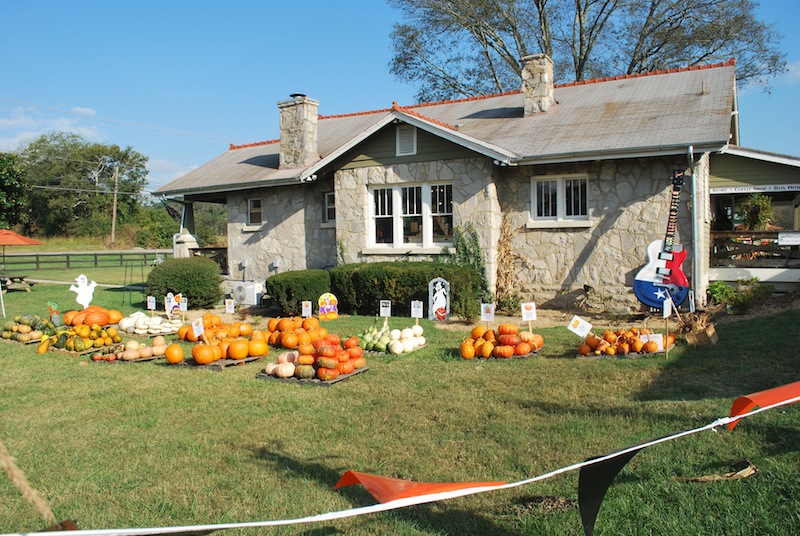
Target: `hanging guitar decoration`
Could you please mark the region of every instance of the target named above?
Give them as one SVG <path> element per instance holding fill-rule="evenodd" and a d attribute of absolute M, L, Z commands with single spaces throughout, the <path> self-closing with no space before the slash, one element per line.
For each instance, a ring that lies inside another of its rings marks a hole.
<path fill-rule="evenodd" d="M 677 215 L 684 178 L 684 170 L 673 171 L 671 200 L 666 234 L 664 240 L 657 240 L 650 243 L 647 248 L 647 264 L 635 275 L 633 288 L 635 296 L 646 306 L 657 309 L 663 309 L 665 300 L 669 295 L 674 306 L 678 306 L 686 300 L 690 289 L 688 279 L 681 266 L 687 255 L 686 251 L 681 246 L 674 243 L 675 234 L 677 223 Z"/>

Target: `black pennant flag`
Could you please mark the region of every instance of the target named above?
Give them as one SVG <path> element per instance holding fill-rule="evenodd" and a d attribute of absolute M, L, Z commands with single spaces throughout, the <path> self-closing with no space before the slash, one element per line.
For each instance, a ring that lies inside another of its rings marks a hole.
<path fill-rule="evenodd" d="M 630 460 L 642 449 L 631 450 L 618 456 L 593 464 L 582 467 L 580 471 L 578 495 L 579 509 L 586 536 L 593 536 L 594 525 L 606 492 L 617 475 Z M 599 456 L 585 461 L 589 461 L 605 456 Z"/>

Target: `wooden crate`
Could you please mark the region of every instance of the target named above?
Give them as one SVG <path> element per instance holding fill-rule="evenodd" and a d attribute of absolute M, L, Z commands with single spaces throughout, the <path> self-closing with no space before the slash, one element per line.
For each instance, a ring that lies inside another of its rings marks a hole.
<path fill-rule="evenodd" d="M 713 345 L 717 343 L 719 339 L 713 324 L 710 324 L 703 330 L 687 332 L 685 336 L 688 344 L 691 346 L 700 345 Z"/>
<path fill-rule="evenodd" d="M 207 369 L 216 371 L 220 371 L 226 368 L 256 361 L 261 361 L 264 356 L 253 356 L 242 359 L 235 360 L 233 359 L 223 359 L 215 361 L 207 365 L 203 365 L 197 364 L 193 358 L 188 359 L 179 363 L 168 365 L 171 366 L 184 366 L 197 369 Z"/>

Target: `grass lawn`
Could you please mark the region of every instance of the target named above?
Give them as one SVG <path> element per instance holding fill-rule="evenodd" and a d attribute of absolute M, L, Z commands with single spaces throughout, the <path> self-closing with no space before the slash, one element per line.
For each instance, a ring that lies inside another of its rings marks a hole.
<path fill-rule="evenodd" d="M 81 363 L 77 358 L 56 354 L 36 355 L 34 347 L 0 343 L 0 439 L 60 520 L 76 519 L 81 529 L 183 525 L 291 518 L 373 504 L 373 498 L 359 486 L 332 490 L 346 469 L 419 481 L 520 480 L 665 435 L 701 426 L 727 414 L 735 397 L 799 380 L 800 349 L 790 335 L 800 324 L 800 311 L 718 326 L 720 342 L 712 347 L 677 346 L 666 361 L 663 355 L 633 359 L 575 360 L 576 337 L 564 327 L 536 329 L 547 341 L 538 357 L 509 361 L 464 361 L 455 350 L 466 332 L 442 330 L 423 320 L 429 345 L 412 355 L 369 357 L 369 371 L 327 388 L 255 379 L 263 364 L 253 363 L 216 372 L 166 366 L 158 362 L 125 364 Z M 733 431 L 703 432 L 643 450 L 627 465 L 610 488 L 596 524 L 596 534 L 792 534 L 800 524 L 800 406 L 791 406 L 746 419 Z M 240 531 L 255 534 L 354 534 L 454 535 L 583 534 L 577 507 L 577 471 L 528 486 L 323 524 Z M 47 525 L 7 479 L 0 476 L 0 532 L 37 531 Z M 75 305 L 73 294 L 61 287 L 37 284 L 33 292 L 5 294 L 8 314 L 44 311 L 46 302 Z M 760 472 L 744 480 L 703 483 L 678 482 L 674 477 L 729 472 L 729 460 L 749 459 Z M 324 324 L 333 333 L 352 336 L 374 320 L 366 317 L 345 317 Z M 135 307 L 121 303 L 120 293 L 99 288 L 94 302 L 129 312 Z M 391 327 L 406 327 L 409 319 L 392 319 Z"/>

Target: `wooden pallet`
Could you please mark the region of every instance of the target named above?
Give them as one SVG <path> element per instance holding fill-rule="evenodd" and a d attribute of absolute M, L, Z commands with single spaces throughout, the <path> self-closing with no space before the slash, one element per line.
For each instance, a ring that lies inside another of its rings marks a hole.
<path fill-rule="evenodd" d="M 238 360 L 230 359 L 223 359 L 215 361 L 207 365 L 198 364 L 192 357 L 179 363 L 168 365 L 171 366 L 183 366 L 198 369 L 207 369 L 216 371 L 220 371 L 231 366 L 243 365 L 243 364 L 262 360 L 263 356 L 253 356 Z"/>
<path fill-rule="evenodd" d="M 153 356 L 144 358 L 139 358 L 132 360 L 124 360 L 119 358 L 112 361 L 109 361 L 101 359 L 96 361 L 92 360 L 93 362 L 104 363 L 122 363 L 124 364 L 131 363 L 148 362 L 161 359 L 164 359 L 164 356 Z"/>
<path fill-rule="evenodd" d="M 326 380 L 324 381 L 317 378 L 307 379 L 301 379 L 293 377 L 291 378 L 279 378 L 268 375 L 264 372 L 259 373 L 256 377 L 259 379 L 272 380 L 286 383 L 307 384 L 325 386 L 329 386 L 361 373 L 366 372 L 370 368 L 365 366 L 349 374 L 341 374 L 336 378 L 332 380 Z"/>

